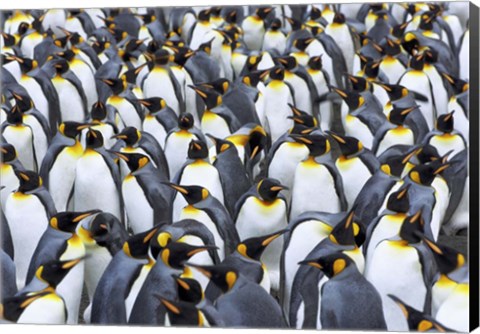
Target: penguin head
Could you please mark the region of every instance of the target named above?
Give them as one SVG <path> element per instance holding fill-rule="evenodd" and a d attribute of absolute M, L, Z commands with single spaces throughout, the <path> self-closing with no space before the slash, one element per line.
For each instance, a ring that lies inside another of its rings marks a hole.
<path fill-rule="evenodd" d="M 189 205 L 193 205 L 207 199 L 210 195 L 209 191 L 205 188 L 200 186 L 194 185 L 188 185 L 190 186 L 182 185 L 178 185 L 171 183 L 166 184 L 181 194 L 185 199 Z"/>
<path fill-rule="evenodd" d="M 17 157 L 17 153 L 15 148 L 13 145 L 4 142 L 0 144 L 1 159 L 1 163 L 8 163 L 15 160 Z"/>
<path fill-rule="evenodd" d="M 131 172 L 135 172 L 135 171 L 139 170 L 145 166 L 150 162 L 150 159 L 146 155 L 139 153 L 114 152 L 113 151 L 114 154 L 124 161 L 125 161 Z"/>
<path fill-rule="evenodd" d="M 196 304 L 200 303 L 204 299 L 204 295 L 202 287 L 198 281 L 192 278 L 182 277 L 174 277 L 177 284 L 178 297 L 181 301 L 190 302 Z"/>
<path fill-rule="evenodd" d="M 258 17 L 263 20 L 276 8 L 272 7 L 259 7 L 261 8 L 257 8 L 255 12 Z"/>
<path fill-rule="evenodd" d="M 42 186 L 43 182 L 42 179 L 36 172 L 32 171 L 25 170 L 23 171 L 15 170 L 15 173 L 19 181 L 19 186 L 18 191 L 22 193 L 26 193 L 27 192 L 32 191 Z"/>
<path fill-rule="evenodd" d="M 242 82 L 247 85 L 253 87 L 257 87 L 258 83 L 264 79 L 267 74 L 268 76 L 268 71 L 251 71 L 243 76 L 242 78 Z"/>
<path fill-rule="evenodd" d="M 237 152 L 237 150 L 234 144 L 230 141 L 218 138 L 215 137 L 209 134 L 205 134 L 214 142 L 216 150 L 216 155 L 218 156 L 223 153 L 229 151 L 227 150 L 232 150 L 236 152 Z"/>
<path fill-rule="evenodd" d="M 126 80 L 120 79 L 113 78 L 109 79 L 102 79 L 101 81 L 108 85 L 114 95 L 119 95 L 127 88 L 127 84 Z"/>
<path fill-rule="evenodd" d="M 89 129 L 86 135 L 86 147 L 92 149 L 103 147 L 104 141 L 102 133 L 99 131 L 89 128 Z"/>
<path fill-rule="evenodd" d="M 10 91 L 14 99 L 16 104 L 20 109 L 23 112 L 27 111 L 34 107 L 34 103 L 33 101 L 27 93 L 23 93 L 22 91 L 17 92 L 13 91 Z"/>
<path fill-rule="evenodd" d="M 157 20 L 156 16 L 153 14 L 146 14 L 144 15 L 135 15 L 138 17 L 142 20 L 144 25 L 147 25 Z"/>
<path fill-rule="evenodd" d="M 127 146 L 132 146 L 139 142 L 139 141 L 142 137 L 142 135 L 140 131 L 134 127 L 128 126 L 130 127 L 125 127 L 121 132 L 116 135 L 112 136 L 112 138 L 120 139 L 124 141 L 125 142 Z"/>
<path fill-rule="evenodd" d="M 220 264 L 213 266 L 200 265 L 191 263 L 186 263 L 187 266 L 195 268 L 212 281 L 224 294 L 233 288 L 239 277 L 238 271 L 234 268 L 226 264 Z"/>
<path fill-rule="evenodd" d="M 227 92 L 231 85 L 231 83 L 228 79 L 224 78 L 220 78 L 211 82 L 199 84 L 199 86 L 208 89 L 212 89 L 218 93 L 223 95 Z"/>
<path fill-rule="evenodd" d="M 72 50 L 68 49 L 67 50 L 56 53 L 56 55 L 68 61 L 68 62 L 72 61 L 75 57 L 75 54 Z"/>
<path fill-rule="evenodd" d="M 347 91 L 334 87 L 331 88 L 345 101 L 351 111 L 355 110 L 362 106 L 365 102 L 364 98 L 357 92 L 351 91 Z"/>
<path fill-rule="evenodd" d="M 420 15 L 420 18 L 419 29 L 424 30 L 431 31 L 433 28 L 433 22 L 435 21 L 436 13 L 431 11 L 426 11 Z"/>
<path fill-rule="evenodd" d="M 418 106 L 415 106 L 407 108 L 401 108 L 394 105 L 392 110 L 389 113 L 387 117 L 390 123 L 400 126 L 404 125 L 405 120 L 409 113 L 418 108 Z"/>
<path fill-rule="evenodd" d="M 381 59 L 377 60 L 375 60 L 367 61 L 362 69 L 366 77 L 370 79 L 371 80 L 378 77 L 378 76 L 380 69 Z"/>
<path fill-rule="evenodd" d="M 100 212 L 100 210 L 89 210 L 91 211 L 79 212 L 70 212 L 70 211 L 58 213 L 51 218 L 48 224 L 53 228 L 57 230 L 69 233 L 75 233 L 76 228 L 78 224 L 84 219 Z"/>
<path fill-rule="evenodd" d="M 4 32 L 1 33 L 3 44 L 6 47 L 11 47 L 15 45 L 16 43 L 15 37 L 12 35 L 8 34 Z"/>
<path fill-rule="evenodd" d="M 111 254 L 114 254 L 122 249 L 123 244 L 128 237 L 128 233 L 125 229 L 124 225 L 120 222 L 118 218 L 112 214 L 107 212 L 99 212 L 98 214 L 92 215 L 90 219 L 83 219 L 76 232 L 84 244 L 96 244 L 101 247 L 107 247 Z"/>
<path fill-rule="evenodd" d="M 22 36 L 26 34 L 30 28 L 30 24 L 29 24 L 26 22 L 21 22 L 18 27 L 16 35 L 18 36 Z"/>
<path fill-rule="evenodd" d="M 409 244 L 414 244 L 418 243 L 422 240 L 424 231 L 424 220 L 422 216 L 422 210 L 420 210 L 413 215 L 412 215 L 405 218 L 400 229 L 399 234 L 402 240 L 406 241 Z"/>
<path fill-rule="evenodd" d="M 423 240 L 432 252 L 438 267 L 439 273 L 446 275 L 460 268 L 465 265 L 466 260 L 464 255 L 456 250 L 450 247 L 436 243 L 428 238 L 424 237 Z"/>
<path fill-rule="evenodd" d="M 195 140 L 193 138 L 189 145 L 187 154 L 189 159 L 195 160 L 198 159 L 204 159 L 208 158 L 209 154 L 208 148 L 205 142 L 199 140 Z"/>
<path fill-rule="evenodd" d="M 320 9 L 320 8 L 314 6 L 313 5 L 309 14 L 309 16 L 310 20 L 315 21 L 321 18 L 322 17 L 322 13 Z"/>
<path fill-rule="evenodd" d="M 170 54 L 167 50 L 163 49 L 159 49 L 155 51 L 154 56 L 154 61 L 155 65 L 161 65 L 159 66 L 167 65 L 169 62 L 174 60 L 174 56 Z"/>
<path fill-rule="evenodd" d="M 402 213 L 406 213 L 409 211 L 410 205 L 408 191 L 411 185 L 407 184 L 408 185 L 403 186 L 398 190 L 392 193 L 389 197 L 387 201 L 387 206 L 386 204 L 387 209 L 395 212 Z"/>
<path fill-rule="evenodd" d="M 331 147 L 330 143 L 327 137 L 319 134 L 302 135 L 294 134 L 290 134 L 289 136 L 299 143 L 305 144 L 309 148 L 310 156 L 314 156 L 314 157 L 323 155 L 329 152 Z"/>
<path fill-rule="evenodd" d="M 178 127 L 183 130 L 187 130 L 191 129 L 194 125 L 194 118 L 192 114 L 188 113 L 183 113 L 179 115 L 178 122 Z"/>
<path fill-rule="evenodd" d="M 152 114 L 158 111 L 165 109 L 167 106 L 166 102 L 163 98 L 159 97 L 150 97 L 152 98 L 140 99 L 138 101 L 139 103 L 145 107 L 146 107 L 149 113 Z"/>
<path fill-rule="evenodd" d="M 314 70 L 321 71 L 323 67 L 322 59 L 323 53 L 322 55 L 311 57 L 308 62 L 308 66 L 312 69 Z"/>
<path fill-rule="evenodd" d="M 211 54 L 213 40 L 216 38 L 212 38 L 212 39 L 208 41 L 201 44 L 200 45 L 198 48 L 198 51 L 202 51 L 209 55 Z"/>
<path fill-rule="evenodd" d="M 297 61 L 295 57 L 291 56 L 283 56 L 281 57 L 276 57 L 275 56 L 274 61 L 278 62 L 281 66 L 283 66 L 285 70 L 290 71 L 297 67 Z"/>
<path fill-rule="evenodd" d="M 282 185 L 281 185 L 279 181 L 275 179 L 267 178 L 263 178 L 265 179 L 260 180 L 257 185 L 257 191 L 258 195 L 262 198 L 262 200 L 269 202 L 274 201 L 277 197 L 280 191 L 284 190 L 282 189 L 286 189 L 288 188 Z"/>
<path fill-rule="evenodd" d="M 378 85 L 384 89 L 389 97 L 390 101 L 396 101 L 407 96 L 409 93 L 408 89 L 406 87 L 399 85 L 383 83 L 384 82 L 375 81 L 374 83 Z"/>
<path fill-rule="evenodd" d="M 436 129 L 444 133 L 451 133 L 454 129 L 454 119 L 453 114 L 455 113 L 455 109 L 449 113 L 442 115 L 438 117 L 435 125 Z"/>
<path fill-rule="evenodd" d="M 333 19 L 333 23 L 338 24 L 345 24 L 346 20 L 344 14 L 343 14 L 340 12 L 336 12 L 334 17 Z"/>
<path fill-rule="evenodd" d="M 96 101 L 92 106 L 90 114 L 92 119 L 98 121 L 103 121 L 107 116 L 107 109 L 105 104 L 101 101 Z"/>
<path fill-rule="evenodd" d="M 225 21 L 228 23 L 233 25 L 237 23 L 237 17 L 238 19 L 237 10 L 235 9 L 231 9 L 231 10 L 225 17 Z"/>
<path fill-rule="evenodd" d="M 455 94 L 456 95 L 458 95 L 465 92 L 469 90 L 469 83 L 465 81 L 458 78 L 456 78 L 446 73 L 442 72 L 442 76 L 449 82 L 452 87 Z"/>
<path fill-rule="evenodd" d="M 223 102 L 221 94 L 212 89 L 209 89 L 203 86 L 193 86 L 189 85 L 188 87 L 192 89 L 201 97 L 205 104 L 207 109 L 211 110 L 219 105 Z"/>
<path fill-rule="evenodd" d="M 281 29 L 282 25 L 281 20 L 277 18 L 275 18 L 271 23 L 269 28 L 273 31 L 277 31 Z"/>
<path fill-rule="evenodd" d="M 178 65 L 182 67 L 184 67 L 186 63 L 196 52 L 187 47 L 172 47 L 174 46 L 170 47 L 174 52 L 174 57 L 173 61 Z"/>
<path fill-rule="evenodd" d="M 444 163 L 440 160 L 436 160 L 432 162 L 433 163 L 416 165 L 408 174 L 411 180 L 418 184 L 424 185 L 426 186 L 430 186 L 434 180 L 436 176 L 442 172 L 451 165 L 448 163 Z"/>
<path fill-rule="evenodd" d="M 171 325 L 178 326 L 194 326 L 203 327 L 205 323 L 205 319 L 201 311 L 196 307 L 195 303 L 183 301 L 175 301 L 155 295 L 161 302 L 161 303 L 165 308 L 167 312 Z"/>
<path fill-rule="evenodd" d="M 410 21 L 403 22 L 405 23 L 395 25 L 392 27 L 390 32 L 392 35 L 394 37 L 401 41 L 404 35 L 405 31 L 407 27 L 411 21 Z"/>
<path fill-rule="evenodd" d="M 287 230 L 282 230 L 270 234 L 257 237 L 247 238 L 249 239 L 244 240 L 236 246 L 236 251 L 243 256 L 254 260 L 259 261 L 264 251 L 269 244 L 284 234 Z"/>
<path fill-rule="evenodd" d="M 361 225 L 354 221 L 355 215 L 355 211 L 356 207 L 354 206 L 335 227 L 334 227 L 329 236 L 330 241 L 337 245 L 352 246 L 359 246 L 363 244 L 364 238 L 364 232 L 362 229 Z"/>
<path fill-rule="evenodd" d="M 313 37 L 310 37 L 306 38 L 299 38 L 294 41 L 293 46 L 299 50 L 301 51 L 305 51 L 305 49 L 316 39 Z"/>
<path fill-rule="evenodd" d="M 422 71 L 424 67 L 425 61 L 425 55 L 423 54 L 418 54 L 416 55 L 411 57 L 409 61 L 409 66 L 410 68 L 418 71 Z"/>
<path fill-rule="evenodd" d="M 262 54 L 250 54 L 252 55 L 248 55 L 247 60 L 245 64 L 245 66 L 248 71 L 248 72 L 256 70 L 258 65 L 261 61 L 263 56 Z"/>
<path fill-rule="evenodd" d="M 11 124 L 19 125 L 23 123 L 23 112 L 18 105 L 14 105 L 7 114 L 7 121 L 10 125 Z"/>
<path fill-rule="evenodd" d="M 449 329 L 436 321 L 428 315 L 421 312 L 406 304 L 400 299 L 394 295 L 388 294 L 387 296 L 393 300 L 398 306 L 401 310 L 406 319 L 408 324 L 409 330 L 413 331 L 424 332 L 428 332 L 432 331 L 437 332 L 454 332 L 454 330 Z"/>
<path fill-rule="evenodd" d="M 252 160 L 257 156 L 267 147 L 269 147 L 271 141 L 270 138 L 264 129 L 259 125 L 255 125 L 249 132 L 248 137 L 248 141 L 246 145 L 246 152 L 248 155 L 250 160 Z"/>
<path fill-rule="evenodd" d="M 159 229 L 158 225 L 144 232 L 138 233 L 129 237 L 124 243 L 122 249 L 124 253 L 128 256 L 132 258 L 143 259 L 148 258 L 148 254 L 150 246 L 150 242 Z"/>
<path fill-rule="evenodd" d="M 417 157 L 420 163 L 424 164 L 437 160 L 441 158 L 436 148 L 432 145 L 428 144 L 424 144 L 423 146 L 422 144 L 422 149 L 417 155 Z"/>
<path fill-rule="evenodd" d="M 402 174 L 404 170 L 406 165 L 413 156 L 415 156 L 420 149 L 415 149 L 410 152 L 404 155 L 400 155 L 396 154 L 389 156 L 381 162 L 380 170 L 384 173 L 390 176 L 394 176 L 399 178 Z"/>
<path fill-rule="evenodd" d="M 24 57 L 22 57 L 12 54 L 7 54 L 6 59 L 6 60 L 13 61 L 17 61 L 19 65 L 20 69 L 22 73 L 23 74 L 27 73 L 38 67 L 38 63 L 37 60 Z"/>
<path fill-rule="evenodd" d="M 89 124 L 84 124 L 72 121 L 67 121 L 60 124 L 58 129 L 61 134 L 67 137 L 74 139 L 80 134 L 82 130 L 89 127 Z"/>
<path fill-rule="evenodd" d="M 400 42 L 398 41 L 393 40 L 387 37 L 386 38 L 386 44 L 383 49 L 385 54 L 390 56 L 394 56 L 400 54 L 401 52 Z"/>
<path fill-rule="evenodd" d="M 285 18 L 289 23 L 291 25 L 292 31 L 296 31 L 300 30 L 305 29 L 306 26 L 305 26 L 301 20 L 297 20 L 297 19 L 290 17 L 286 17 L 285 15 Z"/>
<path fill-rule="evenodd" d="M 307 259 L 298 263 L 301 264 L 308 265 L 318 269 L 322 270 L 327 277 L 330 278 L 334 277 L 342 272 L 342 271 L 353 263 L 353 261 L 350 257 L 345 254 L 341 252 L 334 252 L 336 253 L 326 255 L 315 259 Z"/>
<path fill-rule="evenodd" d="M 339 145 L 341 152 L 344 157 L 346 157 L 350 156 L 359 152 L 364 148 L 362 143 L 357 139 L 354 137 L 346 136 L 342 136 L 337 134 L 332 131 L 325 131 L 328 135 L 332 137 Z"/>
<path fill-rule="evenodd" d="M 66 73 L 69 71 L 69 67 L 68 63 L 65 59 L 61 58 L 58 58 L 55 62 L 54 67 L 57 75 L 61 75 Z"/>
<path fill-rule="evenodd" d="M 269 77 L 273 80 L 278 80 L 282 81 L 284 80 L 285 72 L 284 68 L 281 66 L 276 66 L 272 68 L 269 73 Z"/>
<path fill-rule="evenodd" d="M 203 10 L 198 13 L 198 18 L 197 16 L 198 21 L 203 22 L 209 22 L 211 14 L 211 9 L 207 9 Z"/>
<path fill-rule="evenodd" d="M 38 279 L 47 283 L 54 288 L 59 284 L 68 273 L 71 269 L 83 260 L 83 258 L 78 258 L 73 260 L 59 261 L 57 260 L 48 262 L 39 266 L 37 269 L 35 274 Z"/>
<path fill-rule="evenodd" d="M 367 79 L 363 77 L 357 76 L 353 76 L 348 74 L 347 77 L 351 84 L 354 91 L 360 93 L 370 89 L 370 85 Z"/>
<path fill-rule="evenodd" d="M 219 249 L 215 246 L 208 245 L 200 246 L 196 246 L 192 245 L 182 242 L 170 241 L 164 249 L 160 251 L 160 256 L 162 261 L 167 265 L 173 268 L 179 269 L 183 268 L 185 262 L 189 260 L 193 256 L 201 252 L 210 250 L 214 250 Z"/>
<path fill-rule="evenodd" d="M 297 108 L 293 105 L 289 103 L 288 105 L 289 105 L 293 113 L 293 116 L 288 116 L 288 118 L 293 120 L 295 122 L 294 123 L 303 125 L 309 128 L 317 127 L 318 126 L 318 122 L 316 118 L 309 114 Z"/>

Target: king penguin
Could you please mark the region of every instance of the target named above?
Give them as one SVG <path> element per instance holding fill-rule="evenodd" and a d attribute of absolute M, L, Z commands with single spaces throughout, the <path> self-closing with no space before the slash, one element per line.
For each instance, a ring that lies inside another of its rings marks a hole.
<path fill-rule="evenodd" d="M 351 258 L 343 253 L 339 252 L 315 259 L 306 259 L 300 263 L 309 265 L 322 270 L 329 279 L 322 287 L 320 291 L 321 295 L 321 305 L 320 320 L 322 329 L 366 329 L 387 330 L 382 308 L 382 301 L 380 295 L 375 288 L 359 271 Z"/>
<path fill-rule="evenodd" d="M 5 142 L 0 145 L 0 150 L 2 158 L 0 162 L 0 182 L 1 188 L 0 192 L 1 196 L 1 207 L 3 212 L 5 211 L 6 203 L 7 198 L 9 194 L 17 189 L 19 185 L 19 180 L 15 172 L 24 170 L 23 166 L 19 161 L 17 157 L 17 153 L 14 146 Z"/>
<path fill-rule="evenodd" d="M 16 268 L 17 287 L 21 289 L 24 285 L 27 274 L 28 266 L 41 237 L 44 231 L 47 229 L 50 219 L 56 212 L 53 200 L 48 192 L 42 185 L 42 179 L 34 171 L 15 171 L 19 181 L 19 185 L 18 189 L 10 194 L 7 198 L 5 210 L 5 216 L 9 226 L 14 248 L 14 260 Z"/>
<path fill-rule="evenodd" d="M 265 32 L 266 25 L 265 21 L 270 12 L 275 9 L 272 7 L 261 7 L 256 9 L 254 14 L 246 17 L 243 21 L 241 26 L 243 31 L 243 39 L 245 43 L 249 50 L 261 50 Z"/>
<path fill-rule="evenodd" d="M 202 141 L 196 140 L 192 140 L 189 145 L 188 152 L 188 159 L 174 178 L 172 182 L 176 184 L 197 185 L 206 188 L 223 206 L 224 202 L 224 193 L 218 170 L 210 163 L 207 145 Z M 174 222 L 180 219 L 178 215 L 181 211 L 181 210 L 187 203 L 181 194 L 177 192 L 173 201 L 173 209 L 172 218 Z"/>
<path fill-rule="evenodd" d="M 305 211 L 320 211 L 332 213 L 338 213 L 346 208 L 346 203 L 341 176 L 338 171 L 332 160 L 328 155 L 330 151 L 331 146 L 327 137 L 317 134 L 303 136 L 301 135 L 289 135 L 295 140 L 306 145 L 310 152 L 308 157 L 297 165 L 293 181 L 292 194 L 290 213 L 290 219 L 293 219 Z"/>
<path fill-rule="evenodd" d="M 123 203 L 121 191 L 121 182 L 118 168 L 114 161 L 113 157 L 107 152 L 103 146 L 103 139 L 102 135 L 99 131 L 90 129 L 86 137 L 86 148 L 83 154 L 77 161 L 75 171 L 74 191 L 73 202 L 75 211 L 84 211 L 98 209 L 115 215 L 119 220 L 123 222 Z"/>
<path fill-rule="evenodd" d="M 64 300 L 56 290 L 57 284 L 62 281 L 72 268 L 82 260 L 80 259 L 64 261 L 55 260 L 41 265 L 36 271 L 34 280 L 30 284 L 20 291 L 14 296 L 3 300 L 5 319 L 18 323 L 27 324 L 66 324 L 67 318 L 67 312 Z"/>
<path fill-rule="evenodd" d="M 98 212 L 99 211 L 92 211 L 88 212 L 60 212 L 50 219 L 49 226 L 42 236 L 31 260 L 26 281 L 27 285 L 34 276 L 36 270 L 41 264 L 58 259 L 62 261 L 81 259 L 85 258 L 85 248 L 80 238 L 75 232 L 77 225 L 84 219 Z M 77 324 L 84 280 L 84 261 L 80 260 L 70 271 L 57 285 L 56 290 L 63 299 L 66 305 L 67 313 L 67 324 Z"/>
<path fill-rule="evenodd" d="M 157 97 L 156 98 L 142 99 L 137 102 L 144 106 L 147 111 L 142 125 L 143 131 L 144 131 L 152 135 L 163 150 L 165 146 L 165 141 L 168 133 L 177 126 L 177 116 L 173 110 L 166 103 L 164 99 Z"/>
<path fill-rule="evenodd" d="M 454 129 L 454 117 L 455 109 L 452 112 L 445 114 L 439 116 L 435 123 L 435 129 L 426 135 L 423 143 L 431 145 L 436 148 L 439 155 L 442 156 L 448 152 L 453 156 L 467 148 L 467 143 L 462 134 Z"/>
<path fill-rule="evenodd" d="M 46 187 L 49 191 L 52 197 L 56 207 L 60 211 L 64 211 L 72 205 L 71 201 L 73 194 L 73 188 L 75 176 L 75 170 L 77 161 L 83 154 L 83 148 L 78 139 L 81 130 L 89 126 L 80 123 L 68 121 L 63 123 L 58 127 L 58 131 L 49 147 L 46 155 L 42 162 L 40 170 L 40 175 L 44 181 Z"/>
<path fill-rule="evenodd" d="M 162 183 L 168 181 L 168 177 L 160 172 L 152 163 L 148 156 L 137 153 L 132 153 L 116 152 L 115 154 L 127 164 L 131 172 L 123 179 L 122 186 L 122 195 L 128 220 L 128 225 L 134 233 L 140 233 L 150 229 L 159 223 L 165 223 L 170 222 L 170 210 L 169 205 L 171 194 L 171 190 Z"/>
<path fill-rule="evenodd" d="M 261 180 L 238 200 L 236 205 L 235 224 L 240 240 L 244 240 L 248 238 L 257 237 L 287 228 L 287 220 L 288 206 L 285 197 L 279 194 L 285 187 L 276 180 L 266 178 Z M 275 291 L 279 291 L 280 271 L 280 258 L 283 247 L 283 240 L 277 239 L 268 246 L 263 253 L 261 260 L 267 268 L 271 283 L 271 288 Z"/>

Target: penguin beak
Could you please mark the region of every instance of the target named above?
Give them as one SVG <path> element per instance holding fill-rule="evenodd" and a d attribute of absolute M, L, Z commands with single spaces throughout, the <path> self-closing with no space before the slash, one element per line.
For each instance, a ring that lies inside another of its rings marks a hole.
<path fill-rule="evenodd" d="M 285 186 L 281 185 L 277 185 L 279 186 L 273 186 L 269 189 L 273 191 L 289 190 L 289 188 Z"/>
<path fill-rule="evenodd" d="M 78 130 L 76 131 L 80 131 L 82 130 L 90 127 L 91 126 L 93 125 L 89 123 L 88 124 L 84 124 L 79 126 L 78 125 L 76 129 Z"/>
<path fill-rule="evenodd" d="M 111 139 L 121 139 L 123 140 L 128 138 L 126 135 L 122 134 L 119 134 L 112 136 Z"/>
<path fill-rule="evenodd" d="M 406 309 L 405 305 L 400 299 L 393 295 L 389 294 L 386 295 L 391 298 L 400 308 L 401 309 L 403 314 L 404 314 L 405 318 L 408 318 L 408 313 L 409 315 L 407 308 Z"/>
<path fill-rule="evenodd" d="M 308 139 L 303 136 L 295 134 L 290 134 L 289 137 L 290 137 L 296 141 L 296 142 L 306 144 L 312 144 L 312 141 Z"/>
<path fill-rule="evenodd" d="M 308 265 L 316 268 L 321 270 L 324 268 L 321 265 L 314 260 L 307 259 L 307 260 L 302 261 L 298 262 L 298 264 L 303 265 Z"/>
<path fill-rule="evenodd" d="M 212 245 L 204 245 L 206 246 L 202 246 L 190 251 L 190 252 L 187 253 L 187 256 L 190 257 L 194 255 L 203 251 L 213 250 L 217 250 L 220 249 L 216 246 Z"/>
<path fill-rule="evenodd" d="M 441 249 L 432 241 L 425 237 L 423 239 L 424 241 L 431 250 L 436 253 L 440 255 L 443 255 L 443 253 Z"/>
<path fill-rule="evenodd" d="M 199 271 L 208 278 L 210 278 L 212 277 L 212 273 L 208 270 L 202 266 L 200 265 L 195 264 L 187 262 L 183 264 L 186 266 L 191 267 L 192 267 L 198 270 Z"/>
<path fill-rule="evenodd" d="M 102 212 L 101 210 L 93 210 L 85 212 L 84 212 L 76 216 L 72 221 L 73 223 L 77 223 L 86 218 L 95 214 Z"/>
<path fill-rule="evenodd" d="M 129 160 L 128 156 L 125 155 L 119 152 L 113 151 L 108 151 L 114 154 L 126 162 L 130 161 Z"/>
<path fill-rule="evenodd" d="M 287 232 L 287 229 L 285 229 L 280 231 L 268 237 L 264 240 L 263 241 L 261 245 L 264 247 L 268 246 L 269 244 L 282 235 L 286 232 Z"/>
<path fill-rule="evenodd" d="M 112 81 L 108 79 L 102 79 L 100 80 L 109 86 L 113 86 L 114 85 L 113 81 Z"/>
<path fill-rule="evenodd" d="M 414 110 L 418 108 L 418 106 L 414 106 L 403 110 L 400 114 L 403 116 L 407 115 Z"/>
<path fill-rule="evenodd" d="M 185 195 L 187 195 L 189 191 L 184 188 L 178 185 L 171 183 L 164 182 L 164 184 L 181 193 Z"/>
<path fill-rule="evenodd" d="M 86 257 L 81 257 L 76 259 L 64 262 L 62 266 L 62 269 L 70 269 L 74 267 L 76 265 L 82 260 Z"/>
<path fill-rule="evenodd" d="M 348 96 L 345 91 L 340 89 L 336 87 L 332 87 L 334 86 L 330 87 L 339 95 L 343 98 L 347 98 Z"/>
<path fill-rule="evenodd" d="M 327 131 L 329 130 L 325 131 L 325 133 L 326 133 L 336 140 L 338 142 L 341 144 L 346 144 L 346 141 L 340 136 L 331 131 Z"/>
<path fill-rule="evenodd" d="M 199 96 L 203 98 L 207 98 L 207 94 L 199 88 L 191 85 L 188 85 L 188 87 L 194 90 Z"/>

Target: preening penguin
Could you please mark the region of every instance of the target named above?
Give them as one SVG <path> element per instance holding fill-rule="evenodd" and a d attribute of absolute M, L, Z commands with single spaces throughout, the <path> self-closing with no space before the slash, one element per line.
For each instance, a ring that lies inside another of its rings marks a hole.
<path fill-rule="evenodd" d="M 320 320 L 322 329 L 354 328 L 369 329 L 386 329 L 386 325 L 383 313 L 381 297 L 375 288 L 359 271 L 351 258 L 341 252 L 315 259 L 306 259 L 299 263 L 309 265 L 322 270 L 329 279 L 323 285 L 321 289 L 321 305 Z"/>

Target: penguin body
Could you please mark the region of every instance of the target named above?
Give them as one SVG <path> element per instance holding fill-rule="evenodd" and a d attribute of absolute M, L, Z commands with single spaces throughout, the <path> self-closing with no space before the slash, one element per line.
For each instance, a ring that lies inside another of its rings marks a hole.
<path fill-rule="evenodd" d="M 208 156 L 208 151 L 205 143 L 201 141 L 192 141 L 189 146 L 188 159 L 173 180 L 174 184 L 197 185 L 205 188 L 222 204 L 224 204 L 224 195 L 219 173 L 213 165 L 209 163 Z M 173 221 L 177 221 L 182 208 L 188 204 L 178 191 L 173 200 L 173 212 L 172 217 Z"/>
<path fill-rule="evenodd" d="M 40 168 L 40 173 L 54 201 L 57 208 L 62 211 L 66 210 L 72 197 L 73 186 L 74 182 L 76 163 L 83 153 L 83 149 L 76 137 L 82 127 L 81 123 L 69 122 L 60 124 L 59 131 L 54 137 Z"/>
<path fill-rule="evenodd" d="M 5 212 L 6 200 L 9 194 L 14 191 L 18 188 L 19 182 L 18 178 L 15 174 L 15 170 L 21 171 L 24 170 L 22 165 L 17 158 L 17 154 L 15 149 L 12 144 L 3 143 L 0 147 L 2 155 L 2 160 L 0 164 L 1 194 L 1 204 L 2 212 Z"/>
<path fill-rule="evenodd" d="M 345 254 L 340 253 L 320 258 L 315 261 L 307 259 L 302 262 L 312 265 L 320 264 L 329 279 L 322 287 L 320 291 L 321 295 L 321 305 L 320 320 L 322 329 L 347 328 L 357 328 L 386 329 L 386 324 L 383 314 L 381 297 L 372 284 L 366 280 L 354 264 L 353 260 Z"/>
<path fill-rule="evenodd" d="M 54 65 L 56 72 L 55 76 L 52 78 L 52 82 L 57 92 L 60 106 L 60 117 L 62 122 L 69 121 L 74 121 L 81 122 L 85 120 L 87 113 L 87 103 L 84 91 L 81 83 L 77 76 L 70 70 L 67 61 L 63 59 L 58 59 Z"/>
<path fill-rule="evenodd" d="M 345 23 L 345 19 L 344 15 L 340 13 L 336 15 L 332 23 L 331 23 L 326 27 L 325 32 L 333 38 L 341 50 L 349 73 L 352 73 L 353 65 L 353 58 L 355 50 L 354 44 L 353 37 L 350 31 L 350 27 Z"/>
<path fill-rule="evenodd" d="M 16 268 L 17 287 L 21 289 L 24 285 L 28 267 L 37 245 L 43 233 L 46 229 L 51 216 L 55 214 L 56 210 L 52 199 L 49 193 L 41 184 L 41 180 L 35 172 L 27 171 L 24 172 L 20 171 L 16 173 L 20 181 L 20 185 L 17 191 L 10 194 L 7 199 L 5 211 L 5 216 L 7 220 L 12 238 L 14 249 L 14 260 Z"/>
<path fill-rule="evenodd" d="M 265 24 L 264 20 L 268 14 L 274 9 L 270 7 L 264 7 L 262 8 L 258 8 L 253 15 L 247 16 L 242 22 L 242 29 L 244 33 L 243 39 L 245 43 L 249 50 L 261 50 L 265 32 Z"/>
<path fill-rule="evenodd" d="M 414 230 L 420 228 L 421 212 L 416 213 L 418 214 L 406 218 L 400 231 L 401 240 L 389 239 L 384 240 L 377 245 L 365 277 L 372 283 L 382 296 L 382 300 L 386 323 L 389 330 L 403 330 L 408 329 L 408 325 L 394 303 L 388 299 L 387 294 L 402 295 L 402 298 L 408 299 L 410 304 L 418 309 L 429 310 L 429 303 L 431 284 L 433 272 L 432 260 L 427 250 L 421 245 L 415 245 L 420 239 L 416 236 L 411 237 Z M 385 269 L 390 268 L 396 268 L 395 271 Z M 409 241 L 402 238 L 409 238 Z"/>
<path fill-rule="evenodd" d="M 121 192 L 120 177 L 118 169 L 109 153 L 103 147 L 103 139 L 101 133 L 91 129 L 87 134 L 87 147 L 82 156 L 77 161 L 75 172 L 75 178 L 73 202 L 75 211 L 83 211 L 97 209 L 111 213 L 123 222 L 123 212 Z M 93 193 L 97 195 L 94 197 L 90 196 Z"/>
<path fill-rule="evenodd" d="M 134 284 L 138 280 L 140 287 L 145 279 L 145 275 L 141 275 L 142 269 L 148 270 L 154 265 L 154 261 L 148 256 L 148 243 L 154 235 L 158 228 L 132 236 L 125 241 L 121 250 L 117 252 L 109 263 L 99 281 L 92 300 L 91 324 L 105 324 L 109 323 L 122 324 L 126 324 L 130 315 L 131 304 L 127 310 L 126 301 Z M 135 300 L 138 291 L 129 298 Z"/>
<path fill-rule="evenodd" d="M 124 179 L 122 183 L 122 194 L 125 201 L 125 207 L 129 225 L 134 233 L 140 233 L 150 229 L 157 224 L 161 222 L 168 222 L 170 218 L 170 212 L 168 205 L 171 194 L 168 187 L 162 183 L 168 181 L 167 177 L 154 167 L 149 158 L 144 155 L 136 153 L 116 153 L 119 157 L 127 163 L 131 171 Z"/>
<path fill-rule="evenodd" d="M 240 240 L 244 240 L 248 238 L 269 234 L 283 229 L 287 227 L 287 217 L 288 207 L 285 199 L 282 195 L 277 196 L 284 187 L 276 180 L 268 179 L 263 179 L 253 188 L 241 197 L 237 202 L 236 207 L 235 224 Z M 280 283 L 280 260 L 283 243 L 281 239 L 277 239 L 265 250 L 261 258 L 267 269 L 270 279 L 272 289 L 278 291 Z"/>
<path fill-rule="evenodd" d="M 337 213 L 343 210 L 346 205 L 341 177 L 328 154 L 330 150 L 330 144 L 327 138 L 321 135 L 302 136 L 292 135 L 296 141 L 305 143 L 309 147 L 310 155 L 304 160 L 297 165 L 295 172 L 293 183 L 290 219 L 294 218 L 306 211 L 322 211 L 332 213 Z M 322 188 L 321 194 L 317 191 Z"/>

